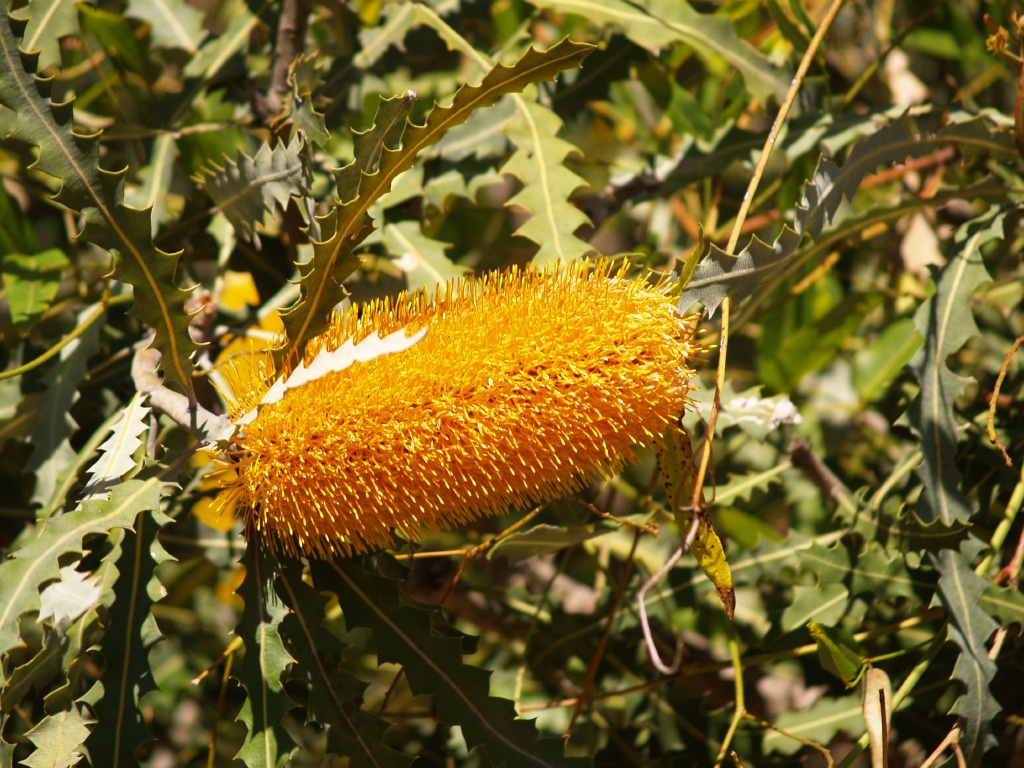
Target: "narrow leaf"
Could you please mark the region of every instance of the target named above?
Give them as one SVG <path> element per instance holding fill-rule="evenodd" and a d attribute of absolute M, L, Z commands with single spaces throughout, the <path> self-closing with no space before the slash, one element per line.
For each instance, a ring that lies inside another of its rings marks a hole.
<path fill-rule="evenodd" d="M 0 103 L 19 115 L 10 135 L 36 146 L 39 154 L 33 168 L 61 181 L 61 189 L 53 200 L 82 215 L 86 224 L 78 236 L 113 253 L 115 277 L 133 286 L 136 301 L 131 313 L 157 331 L 153 346 L 161 352 L 161 366 L 169 381 L 191 394 L 191 355 L 197 347 L 188 332 L 189 318 L 183 307 L 188 293 L 179 289 L 174 279 L 179 256 L 162 252 L 152 244 L 150 213 L 124 205 L 124 171 L 112 172 L 100 168 L 98 136 L 84 136 L 73 133 L 72 103 L 54 104 L 49 97 L 52 81 L 35 78 L 36 56 L 18 51 L 18 34 L 23 25 L 10 17 L 11 0 L 0 0 Z"/>
<path fill-rule="evenodd" d="M 960 488 L 960 474 L 957 464 L 956 450 L 959 435 L 966 423 L 955 414 L 955 402 L 970 380 L 954 373 L 947 365 L 947 358 L 959 351 L 964 344 L 979 333 L 968 301 L 976 289 L 989 278 L 982 259 L 981 249 L 990 242 L 1002 237 L 1005 212 L 994 209 L 988 214 L 972 219 L 958 230 L 954 238 L 954 249 L 945 265 L 932 273 L 937 284 L 935 295 L 923 304 L 915 315 L 915 323 L 924 341 L 924 346 L 911 361 L 910 367 L 920 383 L 920 394 L 911 404 L 906 416 L 908 422 L 920 439 L 924 459 L 917 472 L 923 483 L 923 492 L 917 506 L 917 514 L 925 525 L 939 520 L 947 527 L 958 521 L 968 521 L 973 515 L 973 508 Z"/>
<path fill-rule="evenodd" d="M 997 672 L 996 664 L 989 658 L 986 644 L 998 625 L 981 607 L 981 599 L 989 584 L 970 568 L 971 554 L 979 549 L 976 542 L 969 540 L 958 550 L 946 549 L 930 557 L 940 575 L 938 583 L 937 599 L 947 610 L 949 617 L 950 638 L 960 647 L 960 655 L 953 670 L 953 677 L 961 682 L 965 689 L 949 711 L 962 717 L 963 725 L 960 745 L 969 766 L 980 766 L 986 749 L 995 745 L 996 740 L 991 730 L 992 721 L 1002 709 L 989 688 Z"/>
<path fill-rule="evenodd" d="M 242 560 L 245 570 L 245 578 L 237 593 L 244 599 L 245 609 L 235 632 L 246 643 L 246 650 L 235 676 L 248 693 L 237 717 L 247 728 L 246 738 L 235 757 L 251 768 L 275 768 L 286 763 L 291 753 L 293 743 L 282 721 L 295 704 L 284 691 L 283 675 L 293 659 L 286 649 L 280 633 L 280 624 L 289 612 L 272 587 L 274 564 L 265 551 L 251 539 Z"/>
<path fill-rule="evenodd" d="M 134 457 L 142 442 L 141 436 L 148 428 L 149 407 L 143 404 L 145 397 L 137 392 L 122 411 L 120 419 L 114 427 L 110 436 L 100 447 L 100 456 L 87 471 L 91 476 L 83 491 L 83 498 L 89 498 L 106 492 L 109 487 L 136 469 L 139 464 Z"/>
<path fill-rule="evenodd" d="M 807 622 L 807 628 L 817 646 L 818 656 L 823 668 L 839 678 L 848 689 L 861 679 L 865 664 L 864 659 L 852 638 L 836 629 L 817 622 Z"/>
<path fill-rule="evenodd" d="M 2 279 L 11 318 L 16 330 L 23 335 L 31 330 L 49 307 L 58 290 L 63 269 L 68 265 L 68 259 L 62 250 L 53 248 L 33 255 L 26 255 L 13 253 L 5 255 L 2 260 Z"/>
<path fill-rule="evenodd" d="M 148 24 L 153 43 L 157 47 L 179 49 L 194 54 L 204 34 L 203 25 L 203 13 L 182 0 L 130 0 L 125 14 Z"/>
<path fill-rule="evenodd" d="M 737 255 L 731 255 L 712 245 L 708 257 L 699 265 L 680 298 L 679 305 L 685 311 L 698 301 L 713 313 L 727 295 L 740 300 L 758 290 L 766 290 L 766 280 L 774 278 L 793 257 L 805 234 L 816 241 L 825 227 L 831 224 L 843 199 L 852 199 L 864 176 L 879 165 L 924 155 L 950 143 L 958 144 L 962 151 L 988 151 L 1002 154 L 1014 151 L 1012 141 L 1004 132 L 992 128 L 984 119 L 978 118 L 966 122 L 949 124 L 936 134 L 912 137 L 898 122 L 887 126 L 855 145 L 842 169 L 828 158 L 821 158 L 814 174 L 805 185 L 801 204 L 796 208 L 792 227 L 786 225 L 773 244 L 768 244 L 756 237 Z"/>
<path fill-rule="evenodd" d="M 11 557 L 0 564 L 0 583 L 4 583 L 6 602 L 0 606 L 0 655 L 21 644 L 17 621 L 23 613 L 40 609 L 40 589 L 46 582 L 60 579 L 59 561 L 69 553 L 81 553 L 83 537 L 94 534 L 105 535 L 116 529 L 131 527 L 140 511 L 159 508 L 161 492 L 168 486 L 157 475 L 145 480 L 135 479 L 119 484 L 112 489 L 110 499 L 98 499 L 85 502 L 75 511 L 47 519 L 39 527 L 34 537 Z"/>
<path fill-rule="evenodd" d="M 411 90 L 407 94 L 386 99 L 380 98 L 373 125 L 364 132 L 354 132 L 354 159 L 345 166 L 334 171 L 338 193 L 338 200 L 343 203 L 349 202 L 358 196 L 359 188 L 363 174 L 372 174 L 377 170 L 381 156 L 385 147 L 392 150 L 398 149 L 407 124 L 407 117 L 415 101 L 415 94 Z"/>
<path fill-rule="evenodd" d="M 330 215 L 320 222 L 326 239 L 314 243 L 314 253 L 311 261 L 300 266 L 301 299 L 282 314 L 289 345 L 279 353 L 298 359 L 307 342 L 325 328 L 329 312 L 345 295 L 342 280 L 355 269 L 357 262 L 352 249 L 367 236 L 373 227 L 368 212 L 371 205 L 390 189 L 395 177 L 412 167 L 417 156 L 423 149 L 436 143 L 447 130 L 464 122 L 474 110 L 492 105 L 503 94 L 520 91 L 530 83 L 553 78 L 564 69 L 578 66 L 594 47 L 565 39 L 543 53 L 531 49 L 511 67 L 499 64 L 490 71 L 479 85 L 461 87 L 450 106 L 434 108 L 423 125 L 410 124 L 406 129 L 401 147 L 392 151 L 384 146 L 377 172 L 363 175 L 358 197 L 347 203 L 340 203 Z"/>
<path fill-rule="evenodd" d="M 309 719 L 329 726 L 327 737 L 327 749 L 347 757 L 353 767 L 402 768 L 412 763 L 412 758 L 388 746 L 382 739 L 389 724 L 362 708 L 366 684 L 346 673 L 341 667 L 345 644 L 323 627 L 327 599 L 303 581 L 301 563 L 290 559 L 278 573 L 275 585 L 278 593 L 291 610 L 278 627 L 286 649 L 297 661 L 295 675 L 307 683 L 310 691 Z M 346 612 L 346 623 L 351 626 L 350 618 Z"/>
<path fill-rule="evenodd" d="M 397 257 L 395 265 L 405 273 L 408 290 L 413 291 L 422 288 L 430 288 L 444 283 L 465 273 L 467 268 L 453 263 L 444 253 L 446 244 L 430 238 L 423 234 L 418 223 L 413 221 L 404 221 L 385 224 L 382 232 L 383 240 L 390 253 Z"/>
<path fill-rule="evenodd" d="M 518 149 L 501 169 L 501 173 L 513 175 L 523 183 L 523 188 L 506 205 L 525 207 L 532 215 L 516 232 L 541 246 L 533 261 L 540 263 L 580 258 L 594 251 L 590 245 L 576 237 L 574 231 L 589 221 L 585 214 L 568 200 L 571 194 L 586 182 L 562 164 L 569 154 L 580 152 L 575 146 L 557 137 L 563 122 L 554 112 L 535 101 L 517 98 L 517 117 L 506 126 L 505 133 Z"/>
<path fill-rule="evenodd" d="M 374 631 L 379 661 L 401 663 L 411 689 L 418 694 L 434 694 L 438 716 L 446 722 L 460 725 L 467 744 L 471 747 L 484 746 L 492 763 L 510 766 L 557 766 L 590 763 L 565 757 L 560 742 L 539 739 L 533 723 L 518 719 L 512 701 L 489 696 L 490 672 L 466 665 L 462 658 L 462 636 L 453 636 L 453 628 L 443 633 L 434 628 L 434 623 L 441 620 L 439 612 L 401 602 L 396 582 L 368 573 L 357 559 L 311 563 L 313 580 L 319 590 L 329 589 L 337 595 L 349 627 L 369 627 Z"/>
<path fill-rule="evenodd" d="M 80 28 L 77 4 L 76 0 L 32 0 L 27 9 L 23 8 L 17 12 L 18 18 L 28 20 L 23 39 L 23 49 L 27 52 L 39 52 L 38 66 L 43 69 L 60 66 L 62 62 L 60 38 L 79 34 Z"/>
<path fill-rule="evenodd" d="M 772 96 L 781 97 L 790 81 L 786 73 L 773 66 L 762 54 L 738 37 L 731 22 L 725 17 L 697 13 L 685 0 L 655 0 L 634 4 L 619 0 L 529 0 L 532 4 L 562 13 L 574 14 L 595 22 L 615 24 L 635 43 L 648 50 L 657 52 L 675 43 L 685 43 L 708 60 L 714 73 L 722 74 L 721 62 L 739 71 L 744 77 L 751 93 L 763 101 Z"/>
<path fill-rule="evenodd" d="M 292 196 L 309 197 L 309 171 L 303 158 L 306 148 L 304 138 L 297 132 L 289 144 L 278 143 L 273 149 L 265 141 L 252 159 L 240 150 L 236 160 L 226 160 L 224 168 L 214 165 L 201 171 L 200 177 L 211 197 L 239 233 L 248 238 L 252 238 L 256 223 L 262 221 L 268 212 L 285 209 Z"/>
<path fill-rule="evenodd" d="M 48 507 L 51 503 L 51 496 L 59 486 L 58 477 L 75 462 L 75 452 L 70 445 L 70 439 L 77 426 L 70 414 L 71 408 L 79 398 L 78 387 L 87 377 L 87 360 L 98 350 L 101 322 L 90 322 L 84 332 L 63 347 L 57 363 L 50 368 L 43 380 L 46 387 L 43 403 L 39 410 L 39 419 L 29 440 L 34 449 L 28 468 L 35 473 L 35 486 L 32 500 Z M 95 307 L 88 307 L 79 314 L 78 323 L 85 323 Z"/>
<path fill-rule="evenodd" d="M 45 717 L 30 730 L 26 735 L 35 747 L 34 751 L 20 763 L 28 768 L 70 768 L 79 764 L 82 757 L 79 748 L 89 733 L 89 721 L 77 706 L 69 710 Z"/>

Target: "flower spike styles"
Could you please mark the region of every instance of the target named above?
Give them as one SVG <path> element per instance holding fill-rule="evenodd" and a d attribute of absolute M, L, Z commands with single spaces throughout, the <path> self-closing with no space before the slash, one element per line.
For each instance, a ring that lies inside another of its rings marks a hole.
<path fill-rule="evenodd" d="M 235 422 L 246 419 L 237 442 L 237 476 L 232 490 L 245 507 L 248 525 L 274 552 L 322 557 L 353 554 L 391 546 L 397 535 L 409 540 L 514 508 L 536 505 L 579 490 L 593 479 L 618 472 L 637 446 L 655 441 L 684 408 L 693 371 L 687 363 L 701 348 L 695 340 L 696 317 L 681 317 L 667 293 L 668 285 L 630 279 L 606 261 L 577 261 L 541 269 L 531 267 L 453 281 L 437 289 L 370 303 L 335 316 L 329 330 L 308 345 L 303 366 L 328 372 L 298 377 L 301 383 L 260 404 L 265 386 L 236 403 Z M 316 358 L 344 352 L 358 363 L 322 366 Z M 362 344 L 390 344 L 383 352 L 359 354 Z"/>

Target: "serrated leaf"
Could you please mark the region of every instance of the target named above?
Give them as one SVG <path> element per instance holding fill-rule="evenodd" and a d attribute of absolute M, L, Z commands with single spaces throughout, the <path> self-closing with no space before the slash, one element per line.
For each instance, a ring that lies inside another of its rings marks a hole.
<path fill-rule="evenodd" d="M 80 561 L 60 568 L 60 580 L 50 584 L 41 592 L 38 620 L 42 622 L 50 619 L 57 627 L 65 627 L 75 620 L 98 603 L 102 590 L 97 580 L 86 573 L 76 569 Z"/>
<path fill-rule="evenodd" d="M 981 249 L 990 242 L 1002 237 L 1005 212 L 994 209 L 987 214 L 971 220 L 959 229 L 954 238 L 954 249 L 945 266 L 933 272 L 937 292 L 917 310 L 914 321 L 924 340 L 924 346 L 911 361 L 910 368 L 920 382 L 920 394 L 910 405 L 905 418 L 920 439 L 924 460 L 916 471 L 923 483 L 923 491 L 917 506 L 917 514 L 925 525 L 940 520 L 945 526 L 970 519 L 974 514 L 972 506 L 961 489 L 956 453 L 959 434 L 966 425 L 955 413 L 955 402 L 970 380 L 954 373 L 947 365 L 947 359 L 978 333 L 969 302 L 974 291 L 989 278 L 982 259 Z"/>
<path fill-rule="evenodd" d="M 300 266 L 300 300 L 281 314 L 287 333 L 287 346 L 278 353 L 279 358 L 287 354 L 294 360 L 299 358 L 307 342 L 325 329 L 329 311 L 346 295 L 341 281 L 356 268 L 358 262 L 352 251 L 373 229 L 368 212 L 373 203 L 389 190 L 395 177 L 412 167 L 417 156 L 423 149 L 436 143 L 448 129 L 463 123 L 474 110 L 492 105 L 503 94 L 519 91 L 531 83 L 553 78 L 564 69 L 578 66 L 594 47 L 566 39 L 542 52 L 531 49 L 511 67 L 498 64 L 487 74 L 479 85 L 461 87 L 448 107 L 435 106 L 423 125 L 410 124 L 406 129 L 401 147 L 394 150 L 384 147 L 377 172 L 362 177 L 357 198 L 345 204 L 340 204 L 320 223 L 326 239 L 314 242 L 314 254 L 309 262 Z"/>
<path fill-rule="evenodd" d="M 12 321 L 17 331 L 24 334 L 31 330 L 49 307 L 58 290 L 63 270 L 68 264 L 67 256 L 59 249 L 54 248 L 31 255 L 12 253 L 4 255 L 2 261 L 2 280 Z"/>
<path fill-rule="evenodd" d="M 793 586 L 793 598 L 791 604 L 782 612 L 781 625 L 784 632 L 788 632 L 798 627 L 804 626 L 812 622 L 825 625 L 836 625 L 845 614 L 850 601 L 850 594 L 842 583 L 828 582 L 813 587 L 801 585 Z"/>
<path fill-rule="evenodd" d="M 70 444 L 70 439 L 77 427 L 70 414 L 71 408 L 79 398 L 78 387 L 88 374 L 87 360 L 97 351 L 102 322 L 91 322 L 83 333 L 65 345 L 59 354 L 57 363 L 51 367 L 43 379 L 45 387 L 44 398 L 39 411 L 39 419 L 29 439 L 34 451 L 27 468 L 35 474 L 35 485 L 32 500 L 48 507 L 51 502 L 51 495 L 59 486 L 58 477 L 75 462 L 75 453 Z M 78 314 L 79 324 L 85 323 L 95 308 L 89 307 Z"/>
<path fill-rule="evenodd" d="M 408 31 L 417 23 L 418 3 L 395 3 L 387 5 L 385 23 L 374 26 L 367 26 L 359 31 L 360 46 L 352 62 L 356 67 L 364 70 L 369 68 L 393 45 L 401 46 Z"/>
<path fill-rule="evenodd" d="M 252 538 L 241 561 L 245 568 L 245 578 L 238 591 L 244 602 L 245 608 L 235 632 L 246 644 L 246 651 L 234 675 L 248 694 L 236 718 L 246 726 L 247 734 L 235 757 L 251 768 L 275 768 L 286 763 L 292 751 L 293 742 L 283 724 L 284 717 L 295 704 L 286 694 L 282 676 L 294 660 L 287 650 L 280 634 L 280 624 L 288 614 L 288 609 L 271 586 L 275 565 L 264 549 L 258 546 Z"/>
<path fill-rule="evenodd" d="M 395 150 L 400 146 L 402 136 L 405 130 L 409 113 L 415 102 L 415 94 L 409 90 L 406 95 L 396 96 L 389 99 L 380 98 L 372 127 L 362 132 L 353 132 L 353 161 L 334 171 L 336 181 L 338 201 L 345 204 L 358 196 L 362 176 L 372 174 L 376 171 L 384 148 Z"/>
<path fill-rule="evenodd" d="M 33 0 L 27 9 L 18 9 L 18 18 L 28 20 L 23 39 L 23 50 L 30 52 L 39 52 L 38 66 L 42 69 L 61 66 L 62 61 L 60 43 L 62 37 L 78 34 L 80 30 L 77 0 Z"/>
<path fill-rule="evenodd" d="M 268 212 L 285 209 L 292 196 L 309 197 L 309 170 L 303 156 L 307 150 L 303 135 L 297 132 L 289 144 L 278 143 L 272 149 L 265 141 L 252 159 L 240 150 L 235 160 L 227 159 L 223 167 L 213 165 L 200 171 L 200 178 L 210 196 L 240 234 L 248 238 L 252 237 L 256 223 L 263 221 Z"/>
<path fill-rule="evenodd" d="M 138 19 L 148 24 L 153 44 L 158 47 L 184 50 L 194 55 L 204 34 L 203 23 L 203 13 L 182 0 L 130 0 L 125 15 Z"/>
<path fill-rule="evenodd" d="M 414 758 L 389 747 L 383 740 L 388 723 L 361 708 L 367 685 L 342 670 L 341 665 L 345 644 L 323 627 L 327 599 L 317 592 L 327 590 L 318 583 L 315 591 L 302 579 L 302 565 L 291 559 L 282 565 L 274 586 L 291 611 L 278 626 L 287 651 L 296 659 L 295 675 L 310 686 L 309 719 L 329 726 L 327 737 L 327 749 L 348 758 L 354 767 L 364 766 L 401 768 L 410 764 Z M 346 612 L 345 618 L 348 625 L 350 619 Z"/>
<path fill-rule="evenodd" d="M 534 101 L 518 98 L 517 103 L 517 117 L 508 124 L 504 132 L 518 149 L 501 169 L 502 173 L 514 176 L 522 182 L 523 188 L 507 202 L 507 206 L 519 206 L 530 212 L 531 216 L 516 232 L 540 245 L 533 262 L 561 261 L 583 257 L 595 249 L 575 236 L 574 231 L 589 221 L 586 215 L 569 201 L 570 194 L 587 183 L 563 164 L 568 155 L 579 151 L 575 146 L 557 136 L 563 122 L 554 112 Z"/>
<path fill-rule="evenodd" d="M 468 268 L 454 263 L 444 255 L 446 244 L 428 237 L 423 234 L 418 223 L 411 220 L 385 224 L 382 231 L 383 240 L 390 253 L 397 257 L 395 265 L 405 273 L 409 291 L 437 286 L 466 273 Z"/>
<path fill-rule="evenodd" d="M 722 61 L 741 72 L 751 93 L 763 101 L 772 96 L 781 97 L 789 83 L 788 74 L 770 63 L 765 57 L 738 36 L 731 22 L 725 17 L 697 13 L 685 0 L 649 0 L 644 3 L 633 4 L 620 0 L 529 0 L 533 5 L 563 13 L 574 14 L 599 23 L 615 24 L 635 43 L 648 50 L 656 53 L 676 43 L 687 44 L 708 61 L 714 73 L 723 72 Z"/>
<path fill-rule="evenodd" d="M 698 301 L 712 313 L 728 295 L 738 300 L 767 287 L 766 282 L 774 277 L 793 258 L 805 234 L 816 242 L 825 226 L 831 224 L 843 199 L 852 199 L 864 176 L 879 165 L 921 156 L 949 143 L 957 144 L 964 150 L 987 150 L 1000 153 L 1012 151 L 1012 142 L 1003 131 L 991 129 L 985 120 L 978 118 L 966 122 L 949 124 L 935 135 L 910 136 L 899 122 L 885 126 L 855 146 L 842 168 L 827 158 L 821 158 L 812 177 L 805 183 L 801 204 L 795 209 L 792 227 L 786 225 L 773 244 L 769 245 L 755 236 L 741 252 L 734 256 L 713 245 L 708 256 L 698 267 L 679 300 L 679 307 L 685 311 Z"/>
<path fill-rule="evenodd" d="M 979 548 L 969 539 L 959 550 L 947 549 L 930 556 L 939 575 L 936 597 L 948 612 L 950 638 L 961 649 L 952 676 L 961 682 L 965 689 L 949 712 L 962 717 L 963 725 L 960 746 L 970 767 L 979 766 L 987 749 L 995 745 L 996 740 L 991 730 L 992 722 L 1002 709 L 989 688 L 997 672 L 996 664 L 989 658 L 986 644 L 998 625 L 981 607 L 982 596 L 989 585 L 987 581 L 976 574 L 970 566 L 971 555 Z"/>
<path fill-rule="evenodd" d="M 146 726 L 142 711 L 142 699 L 148 692 L 156 689 L 148 656 L 154 645 L 163 638 L 151 608 L 163 596 L 163 588 L 155 575 L 158 564 L 172 559 L 158 541 L 159 528 L 171 520 L 157 508 L 140 512 L 135 521 L 134 530 L 123 530 L 120 546 L 115 547 L 113 561 L 120 572 L 114 587 L 113 603 L 110 607 L 109 626 L 105 629 L 102 648 L 107 667 L 88 695 L 95 716 L 101 726 L 94 729 L 85 743 L 94 765 L 101 760 L 112 766 L 134 762 L 136 750 L 152 738 Z"/>
<path fill-rule="evenodd" d="M 411 689 L 418 694 L 433 694 L 439 719 L 460 726 L 469 748 L 483 746 L 492 762 L 509 766 L 553 766 L 586 764 L 590 761 L 565 758 L 561 743 L 551 740 L 539 740 L 533 722 L 518 719 L 512 701 L 489 696 L 490 672 L 466 665 L 463 660 L 461 636 L 453 636 L 454 630 L 446 626 L 443 634 L 433 625 L 442 620 L 438 611 L 400 602 L 396 581 L 367 573 L 359 560 L 348 559 L 329 562 L 317 561 L 310 564 L 314 583 L 320 591 L 329 589 L 336 594 L 349 627 L 369 627 L 373 630 L 380 661 L 401 663 Z"/>
<path fill-rule="evenodd" d="M 693 510 L 690 506 L 696 480 L 696 468 L 688 434 L 679 426 L 671 426 L 656 449 L 657 461 L 664 485 L 668 504 L 681 534 L 685 536 L 691 527 L 694 513 L 699 516 L 698 529 L 690 549 L 705 575 L 715 587 L 728 615 L 732 618 L 735 608 L 735 594 L 731 571 L 721 542 L 705 510 Z"/>
<path fill-rule="evenodd" d="M 183 68 L 182 73 L 186 78 L 199 78 L 208 83 L 226 75 L 234 67 L 228 67 L 229 63 L 237 61 L 248 44 L 250 34 L 261 20 L 244 6 L 238 6 L 233 9 L 233 17 L 225 30 L 219 35 L 210 37 L 202 44 L 197 55 L 193 56 Z"/>
<path fill-rule="evenodd" d="M 806 740 L 828 745 L 839 731 L 852 735 L 864 732 L 863 708 L 860 694 L 842 698 L 822 697 L 809 706 L 801 710 L 790 710 L 779 715 L 773 723 L 778 730 L 769 730 L 764 738 L 763 745 L 765 752 L 775 751 L 785 755 L 792 755 L 804 747 L 802 742 L 782 733 L 784 731 Z"/>
<path fill-rule="evenodd" d="M 87 498 L 106 493 L 109 487 L 134 470 L 138 465 L 134 457 L 137 450 L 142 444 L 141 436 L 148 428 L 149 407 L 144 404 L 145 396 L 137 392 L 121 412 L 121 417 L 112 429 L 112 434 L 99 448 L 100 456 L 88 470 L 90 478 L 83 490 L 83 497 Z"/>
<path fill-rule="evenodd" d="M 990 584 L 986 588 L 980 600 L 981 607 L 991 616 L 1005 626 L 1015 623 L 1024 628 L 1024 595 L 1019 588 Z"/>
<path fill-rule="evenodd" d="M 100 168 L 98 136 L 80 136 L 73 132 L 72 103 L 54 104 L 48 99 L 52 82 L 34 77 L 36 58 L 19 52 L 16 29 L 23 26 L 10 17 L 11 0 L 1 0 L 0 5 L 0 103 L 19 115 L 10 134 L 39 148 L 33 168 L 61 181 L 61 189 L 52 199 L 71 210 L 82 214 L 85 224 L 78 236 L 114 254 L 113 276 L 133 286 L 135 301 L 131 313 L 157 331 L 153 345 L 161 354 L 161 367 L 169 382 L 191 395 L 192 355 L 197 346 L 188 333 L 189 318 L 184 309 L 187 294 L 174 282 L 179 256 L 162 252 L 152 243 L 150 213 L 124 205 L 124 171 L 112 172 Z"/>
<path fill-rule="evenodd" d="M 26 735 L 37 749 L 20 763 L 29 768 L 69 768 L 79 764 L 82 755 L 79 750 L 89 733 L 90 722 L 76 705 L 70 710 L 47 716 L 34 726 Z"/>
<path fill-rule="evenodd" d="M 159 508 L 161 492 L 168 486 L 159 475 L 144 480 L 135 479 L 119 484 L 112 489 L 110 499 L 98 499 L 85 502 L 77 510 L 49 518 L 40 524 L 33 538 L 0 565 L 0 583 L 4 584 L 6 603 L 0 606 L 0 656 L 21 643 L 17 621 L 24 612 L 40 609 L 40 588 L 45 582 L 60 579 L 59 560 L 69 554 L 82 553 L 82 539 L 89 535 L 105 535 L 117 529 L 131 527 L 140 511 Z"/>

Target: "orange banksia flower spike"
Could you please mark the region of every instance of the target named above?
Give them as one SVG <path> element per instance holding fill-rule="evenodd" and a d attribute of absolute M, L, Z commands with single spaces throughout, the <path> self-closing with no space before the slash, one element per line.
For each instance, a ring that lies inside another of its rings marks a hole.
<path fill-rule="evenodd" d="M 665 285 L 630 279 L 607 262 L 581 262 L 454 280 L 432 294 L 421 292 L 355 307 L 335 317 L 329 330 L 308 345 L 302 366 L 279 377 L 274 386 L 240 398 L 232 418 L 240 425 L 232 493 L 245 507 L 248 524 L 275 552 L 327 557 L 388 547 L 399 536 L 410 539 L 519 507 L 532 506 L 579 490 L 592 480 L 618 471 L 636 447 L 656 440 L 685 407 L 692 370 L 687 363 L 701 348 L 694 338 L 697 318 L 679 315 Z"/>

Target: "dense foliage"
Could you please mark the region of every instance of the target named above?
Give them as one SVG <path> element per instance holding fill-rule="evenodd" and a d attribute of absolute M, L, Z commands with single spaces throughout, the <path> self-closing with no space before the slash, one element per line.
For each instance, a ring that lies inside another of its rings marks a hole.
<path fill-rule="evenodd" d="M 1006 3 L 913 0 L 721 2 L 578 0 L 275 2 L 156 0 L 0 0 L 0 255 L 3 275 L 0 332 L 0 764 L 28 765 L 491 765 L 1019 765 L 1024 749 L 1020 573 L 1024 552 L 1022 240 L 1024 108 L 1020 21 Z M 700 383 L 678 433 L 640 452 L 619 476 L 534 510 L 518 510 L 375 555 L 323 560 L 274 557 L 219 492 L 233 427 L 222 415 L 247 349 L 276 337 L 275 364 L 292 365 L 341 301 L 359 302 L 511 265 L 628 254 L 633 273 L 676 272 L 679 311 L 704 310 Z M 707 561 L 714 523 L 731 568 L 736 606 Z M 696 555 L 652 579 L 692 532 Z"/>

